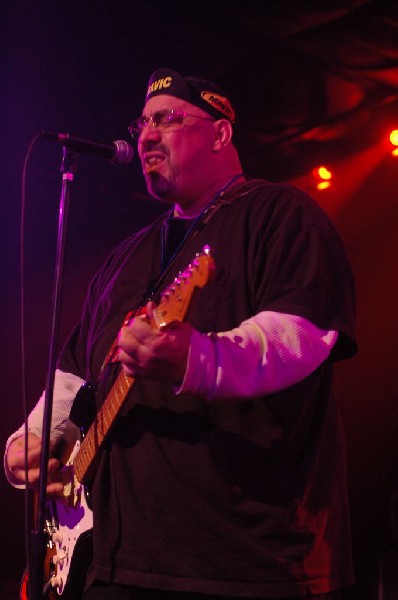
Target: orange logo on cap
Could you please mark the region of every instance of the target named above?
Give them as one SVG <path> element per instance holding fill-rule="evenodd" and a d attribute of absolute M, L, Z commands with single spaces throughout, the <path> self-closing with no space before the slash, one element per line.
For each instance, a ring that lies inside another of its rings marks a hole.
<path fill-rule="evenodd" d="M 235 114 L 230 103 L 228 99 L 217 94 L 212 92 L 206 91 L 202 91 L 201 96 L 203 100 L 225 115 L 229 119 L 234 123 L 235 121 Z"/>

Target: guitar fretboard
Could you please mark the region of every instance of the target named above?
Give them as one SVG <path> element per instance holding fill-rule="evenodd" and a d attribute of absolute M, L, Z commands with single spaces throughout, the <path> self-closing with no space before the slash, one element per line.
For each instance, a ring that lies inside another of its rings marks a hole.
<path fill-rule="evenodd" d="M 121 370 L 102 407 L 98 412 L 95 419 L 82 443 L 74 462 L 74 470 L 77 480 L 82 483 L 91 478 L 91 472 L 97 453 L 117 416 L 129 391 L 135 382 L 134 378 L 129 376 Z"/>

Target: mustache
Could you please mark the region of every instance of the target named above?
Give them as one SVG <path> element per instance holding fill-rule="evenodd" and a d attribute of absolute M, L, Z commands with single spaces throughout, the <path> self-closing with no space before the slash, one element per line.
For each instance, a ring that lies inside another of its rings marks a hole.
<path fill-rule="evenodd" d="M 142 154 L 149 151 L 153 151 L 161 153 L 167 156 L 169 155 L 169 151 L 168 147 L 164 144 L 150 141 L 148 141 L 141 145 Z"/>

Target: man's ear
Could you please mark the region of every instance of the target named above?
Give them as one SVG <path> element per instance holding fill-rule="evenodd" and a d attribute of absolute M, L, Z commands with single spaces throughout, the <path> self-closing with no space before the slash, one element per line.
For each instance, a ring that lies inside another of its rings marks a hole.
<path fill-rule="evenodd" d="M 214 130 L 215 136 L 214 143 L 213 147 L 214 151 L 220 151 L 231 142 L 233 132 L 232 125 L 228 119 L 219 119 L 214 124 Z"/>

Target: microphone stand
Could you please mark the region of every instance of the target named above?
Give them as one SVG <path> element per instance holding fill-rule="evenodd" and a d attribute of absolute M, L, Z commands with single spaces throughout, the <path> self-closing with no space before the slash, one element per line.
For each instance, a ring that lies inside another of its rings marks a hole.
<path fill-rule="evenodd" d="M 46 516 L 46 505 L 47 467 L 49 456 L 49 446 L 52 412 L 53 392 L 57 354 L 57 344 L 61 299 L 65 239 L 70 190 L 76 171 L 78 154 L 63 146 L 63 157 L 61 166 L 62 182 L 60 200 L 57 243 L 53 297 L 52 316 L 48 364 L 46 381 L 45 398 L 43 417 L 42 447 L 40 463 L 40 471 L 38 501 L 38 513 L 36 529 L 31 532 L 31 558 L 29 578 L 29 600 L 41 600 L 48 595 L 48 581 L 43 587 L 44 565 L 46 550 L 46 538 L 48 534 L 45 532 Z"/>

